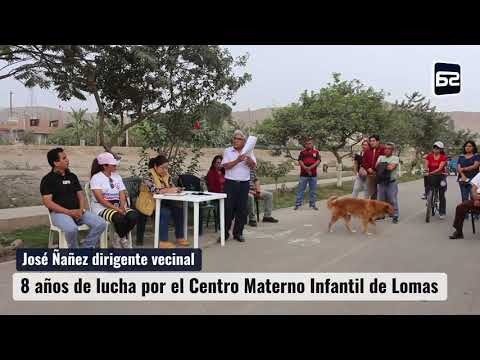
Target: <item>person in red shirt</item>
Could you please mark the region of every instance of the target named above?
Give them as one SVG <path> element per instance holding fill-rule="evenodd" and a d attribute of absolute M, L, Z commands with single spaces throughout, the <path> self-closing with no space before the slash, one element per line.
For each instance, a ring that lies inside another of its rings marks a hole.
<path fill-rule="evenodd" d="M 305 191 L 308 183 L 309 189 L 309 200 L 310 208 L 317 210 L 316 203 L 317 168 L 321 161 L 321 157 L 319 151 L 313 148 L 313 142 L 309 138 L 304 145 L 304 149 L 300 152 L 298 160 L 300 167 L 300 178 L 296 196 L 296 201 L 294 210 L 297 210 L 302 204 Z"/>
<path fill-rule="evenodd" d="M 370 200 L 371 199 L 377 199 L 377 189 L 376 168 L 376 164 L 378 159 L 380 155 L 384 155 L 385 148 L 383 144 L 380 143 L 380 137 L 377 135 L 370 135 L 369 140 L 370 148 L 365 151 L 363 157 L 361 166 L 367 171 L 367 187 Z"/>
<path fill-rule="evenodd" d="M 437 180 L 432 180 L 439 184 L 439 218 L 444 220 L 446 212 L 446 200 L 445 193 L 447 189 L 446 174 L 446 164 L 448 159 L 444 151 L 444 144 L 439 141 L 434 143 L 432 152 L 428 153 L 424 158 L 425 177 L 424 178 L 425 191 L 424 200 L 430 189 L 430 184 L 429 179 L 433 179 L 430 175 L 438 175 Z"/>
<path fill-rule="evenodd" d="M 206 176 L 207 187 L 210 192 L 220 193 L 224 192 L 225 174 L 225 170 L 222 164 L 223 157 L 220 155 L 216 155 L 213 159 L 209 170 Z"/>

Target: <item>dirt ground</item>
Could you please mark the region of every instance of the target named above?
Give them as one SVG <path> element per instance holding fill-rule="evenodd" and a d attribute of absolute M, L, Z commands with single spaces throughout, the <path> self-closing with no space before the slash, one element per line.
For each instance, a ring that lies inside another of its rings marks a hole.
<path fill-rule="evenodd" d="M 40 205 L 39 187 L 41 179 L 50 169 L 45 155 L 54 146 L 36 145 L 0 145 L 0 185 L 4 196 L 0 196 L 0 208 L 18 207 Z M 104 150 L 100 147 L 63 146 L 70 160 L 70 168 L 80 179 L 82 185 L 88 180 L 91 163 L 95 156 Z M 129 166 L 136 166 L 139 159 L 138 155 L 140 148 L 132 147 L 118 147 L 113 150 L 121 155 L 122 159 L 119 168 L 120 174 L 125 177 L 130 176 Z M 203 155 L 200 161 L 201 174 L 206 174 L 214 156 L 218 154 L 222 154 L 224 149 L 202 149 Z M 284 156 L 272 156 L 270 151 L 256 149 L 255 154 L 257 158 L 277 164 L 285 160 Z M 332 154 L 328 152 L 321 152 L 322 162 L 334 166 L 335 160 Z M 343 164 L 351 166 L 351 160 L 346 158 Z M 293 151 L 292 155 L 297 156 L 299 151 Z M 297 174 L 298 169 L 294 169 L 291 174 Z"/>

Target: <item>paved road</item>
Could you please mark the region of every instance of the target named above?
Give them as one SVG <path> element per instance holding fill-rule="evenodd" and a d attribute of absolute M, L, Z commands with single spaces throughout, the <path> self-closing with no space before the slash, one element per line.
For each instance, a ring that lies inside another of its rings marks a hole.
<path fill-rule="evenodd" d="M 0 313 L 55 314 L 77 313 L 82 314 L 304 314 L 480 314 L 480 234 L 472 236 L 470 223 L 465 226 L 465 240 L 449 240 L 454 207 L 459 199 L 459 191 L 454 180 L 450 178 L 447 203 L 448 213 L 444 221 L 434 218 L 430 224 L 424 223 L 424 202 L 418 198 L 423 186 L 422 181 L 400 184 L 400 223 L 381 222 L 377 225 L 378 231 L 376 236 L 369 237 L 359 234 L 348 234 L 342 224 L 337 225 L 333 234 L 326 233 L 328 213 L 323 201 L 318 212 L 305 208 L 295 212 L 290 209 L 277 210 L 274 215 L 280 219 L 280 224 L 262 224 L 257 228 L 246 227 L 246 243 L 228 241 L 224 249 L 215 244 L 204 248 L 204 270 L 210 272 L 432 272 L 447 272 L 449 286 L 448 301 L 444 302 L 204 302 L 58 302 L 54 303 L 14 302 L 11 297 L 11 275 L 14 271 L 14 264 L 0 264 Z"/>

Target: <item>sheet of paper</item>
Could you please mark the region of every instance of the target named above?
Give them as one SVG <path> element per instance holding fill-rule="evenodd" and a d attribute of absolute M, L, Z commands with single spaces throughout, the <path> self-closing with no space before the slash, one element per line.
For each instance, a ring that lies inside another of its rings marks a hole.
<path fill-rule="evenodd" d="M 252 151 L 253 151 L 256 144 L 257 138 L 258 137 L 253 136 L 249 136 L 244 147 L 243 148 L 241 152 L 241 155 L 251 155 Z"/>

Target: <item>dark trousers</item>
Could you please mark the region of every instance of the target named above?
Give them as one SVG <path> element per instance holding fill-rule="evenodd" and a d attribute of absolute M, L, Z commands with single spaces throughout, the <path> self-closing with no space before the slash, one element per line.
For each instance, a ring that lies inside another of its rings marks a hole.
<path fill-rule="evenodd" d="M 233 220 L 235 219 L 233 233 L 233 237 L 242 235 L 244 226 L 247 220 L 248 212 L 247 206 L 248 202 L 248 196 L 250 185 L 249 181 L 241 182 L 232 181 L 227 179 L 224 186 L 224 191 L 227 195 L 225 202 L 225 227 L 226 234 L 229 234 L 230 228 Z"/>
<path fill-rule="evenodd" d="M 367 184 L 367 188 L 369 196 L 370 199 L 375 200 L 377 199 L 377 185 L 378 185 L 377 181 L 376 174 L 371 174 L 373 175 L 368 175 L 366 180 Z"/>
<path fill-rule="evenodd" d="M 441 215 L 445 215 L 446 213 L 446 200 L 445 193 L 447 190 L 447 185 L 443 186 L 438 186 L 439 190 L 439 214 Z M 428 196 L 428 194 L 432 186 L 430 185 L 427 177 L 424 177 L 425 194 Z M 446 183 L 446 178 L 445 176 L 441 176 L 439 180 L 436 181 L 440 184 L 441 181 L 445 181 L 445 185 Z"/>
<path fill-rule="evenodd" d="M 480 212 L 480 207 L 478 207 L 474 206 L 474 201 L 472 200 L 468 200 L 463 202 L 456 207 L 455 216 L 453 226 L 459 233 L 463 233 L 463 225 L 466 214 L 470 211 L 473 211 Z"/>
<path fill-rule="evenodd" d="M 472 185 L 469 183 L 467 183 L 459 182 L 459 185 L 461 193 L 462 201 L 465 201 L 470 199 L 471 197 L 471 189 Z"/>
<path fill-rule="evenodd" d="M 124 215 L 115 210 L 111 209 L 107 209 L 102 211 L 99 215 L 106 220 L 113 223 L 115 229 L 119 237 L 123 238 L 134 228 L 138 221 L 138 215 L 137 211 L 128 208 L 126 214 Z"/>
<path fill-rule="evenodd" d="M 160 213 L 159 236 L 159 240 L 164 241 L 168 241 L 168 230 L 171 216 L 173 218 L 175 226 L 175 233 L 176 239 L 184 238 L 183 219 L 183 208 L 178 207 L 174 206 L 161 206 Z M 137 226 L 137 243 L 143 243 L 146 224 L 147 220 L 149 216 L 139 213 L 139 218 Z M 155 221 L 155 210 L 150 217 L 151 218 Z"/>
<path fill-rule="evenodd" d="M 154 221 L 155 217 L 155 213 L 154 211 L 153 215 L 149 216 L 139 213 L 138 223 L 137 224 L 137 235 L 136 239 L 137 243 L 141 244 L 143 243 L 146 225 L 148 218 L 152 218 Z"/>

